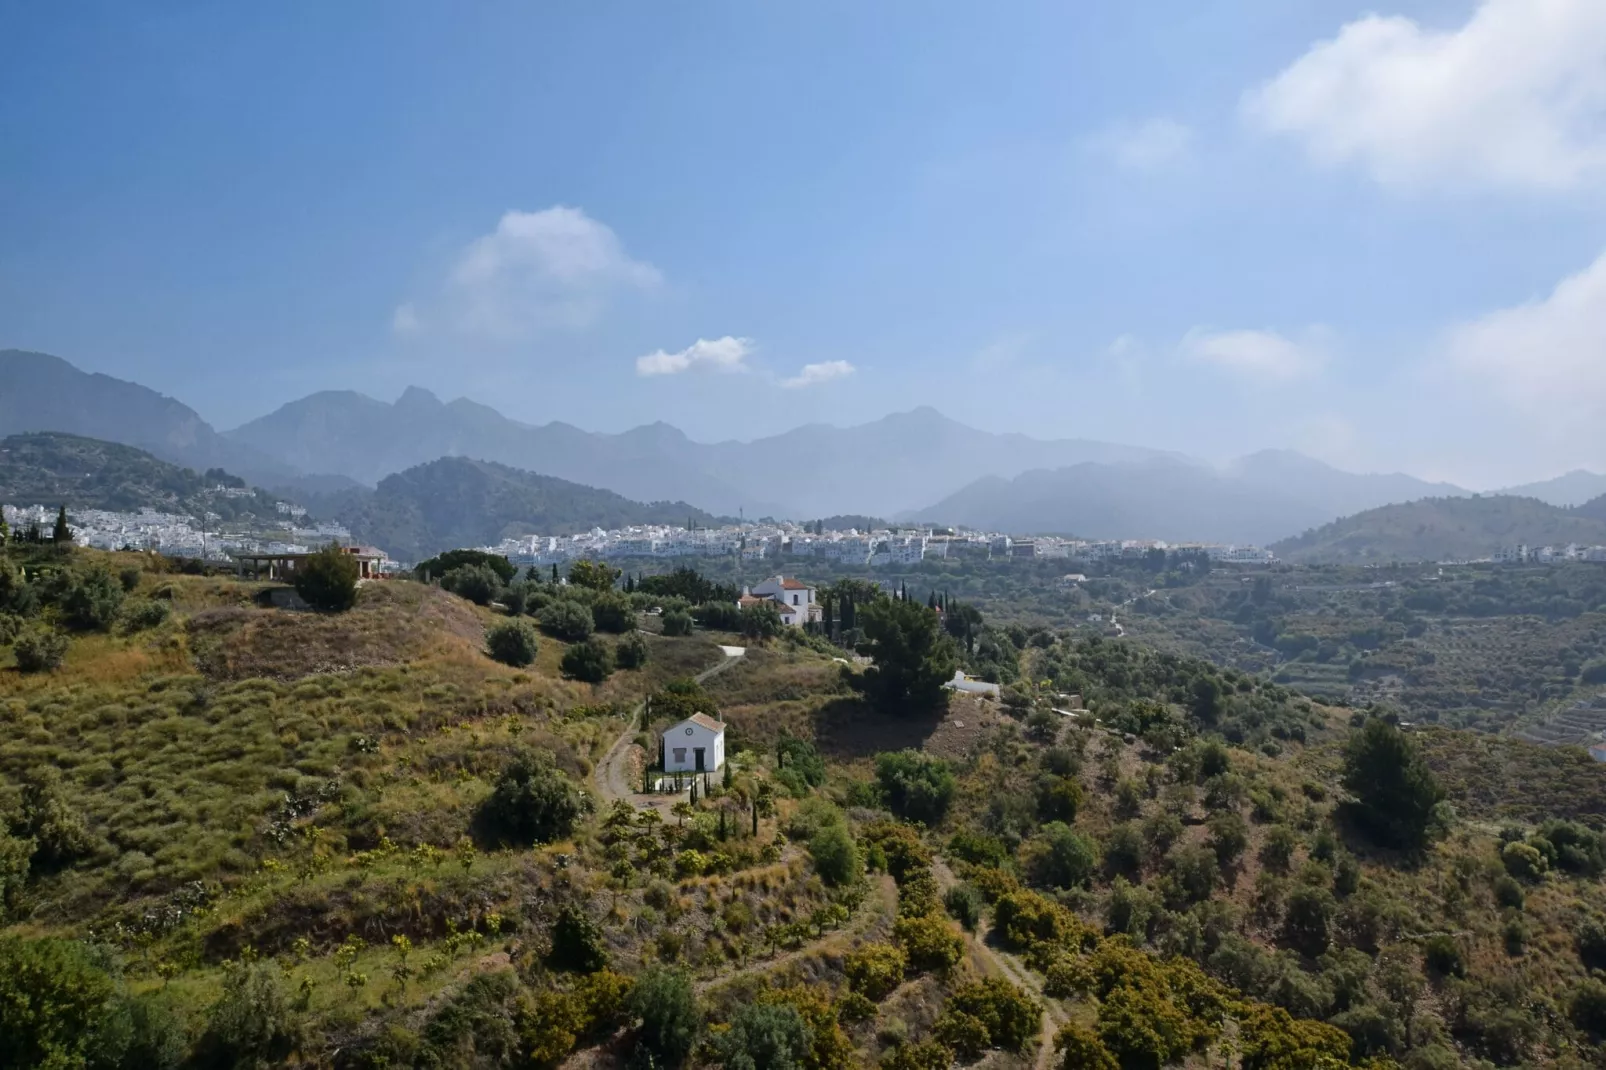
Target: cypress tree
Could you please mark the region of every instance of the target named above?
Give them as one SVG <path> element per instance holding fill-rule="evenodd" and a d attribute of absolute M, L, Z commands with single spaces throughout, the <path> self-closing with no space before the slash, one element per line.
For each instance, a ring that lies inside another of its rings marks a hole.
<path fill-rule="evenodd" d="M 52 541 L 59 545 L 70 542 L 72 537 L 67 518 L 65 507 L 63 504 L 59 510 L 52 534 Z"/>
<path fill-rule="evenodd" d="M 10 532 L 9 526 L 5 518 L 3 505 L 0 505 L 0 547 L 3 547 L 5 543 L 9 540 Z"/>
<path fill-rule="evenodd" d="M 551 566 L 551 584 L 555 586 L 559 583 L 559 572 L 557 563 L 553 562 Z"/>

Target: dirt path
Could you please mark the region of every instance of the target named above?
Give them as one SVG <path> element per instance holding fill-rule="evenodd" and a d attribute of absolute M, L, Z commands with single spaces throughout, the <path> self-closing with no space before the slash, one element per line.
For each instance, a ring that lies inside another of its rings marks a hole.
<path fill-rule="evenodd" d="M 680 795 L 645 794 L 636 790 L 639 785 L 632 762 L 636 727 L 645 704 L 644 700 L 631 708 L 626 727 L 596 766 L 593 777 L 600 801 L 606 805 L 623 798 L 639 809 L 655 808 L 667 814 Z M 700 684 L 739 661 L 745 653 L 745 648 L 722 647 L 723 656 L 719 662 L 693 677 Z"/>
<path fill-rule="evenodd" d="M 1054 1056 L 1054 1039 L 1059 1029 L 1069 1022 L 1069 1016 L 1058 1002 L 1045 996 L 1038 978 L 1014 955 L 995 948 L 979 937 L 968 935 L 968 939 L 984 966 L 1035 996 L 1044 1007 L 1038 1055 L 1035 1064 L 1035 1070 L 1047 1070 L 1052 1065 Z M 932 872 L 940 890 L 944 892 L 960 883 L 943 859 L 933 859 Z"/>
<path fill-rule="evenodd" d="M 750 976 L 768 973 L 779 969 L 805 956 L 818 953 L 823 947 L 861 934 L 871 927 L 878 917 L 893 917 L 896 913 L 896 887 L 889 876 L 883 875 L 874 881 L 875 894 L 867 896 L 848 923 L 811 943 L 775 956 L 694 984 L 694 990 L 701 992 Z"/>

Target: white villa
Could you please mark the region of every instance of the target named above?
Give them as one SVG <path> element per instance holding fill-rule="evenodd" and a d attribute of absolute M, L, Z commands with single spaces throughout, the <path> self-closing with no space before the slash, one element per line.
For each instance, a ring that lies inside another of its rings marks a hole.
<path fill-rule="evenodd" d="M 818 619 L 820 612 L 815 589 L 799 580 L 777 575 L 743 591 L 737 605 L 744 607 L 765 600 L 775 603 L 783 622 L 790 626 L 800 626 L 808 621 Z"/>
<path fill-rule="evenodd" d="M 990 683 L 968 675 L 961 670 L 956 670 L 954 677 L 942 686 L 952 690 L 967 693 L 998 697 L 1001 692 L 1001 686 L 996 683 Z"/>
<path fill-rule="evenodd" d="M 725 725 L 701 712 L 666 729 L 661 740 L 661 767 L 667 772 L 700 773 L 718 771 L 724 764 Z"/>

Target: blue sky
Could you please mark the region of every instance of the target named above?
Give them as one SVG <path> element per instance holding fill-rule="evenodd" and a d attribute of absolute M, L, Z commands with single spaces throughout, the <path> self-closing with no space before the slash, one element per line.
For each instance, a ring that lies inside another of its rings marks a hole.
<path fill-rule="evenodd" d="M 0 345 L 41 349 L 180 397 L 225 429 L 316 389 L 355 388 L 390 401 L 409 383 L 491 404 L 514 417 L 611 431 L 662 418 L 705 440 L 768 435 L 811 420 L 850 424 L 925 403 L 983 429 L 1143 443 L 1220 459 L 1265 446 L 1295 447 L 1355 469 L 1401 469 L 1488 487 L 1606 461 L 1606 7 L 1596 0 L 1158 1 L 1149 3 L 197 4 L 7 5 L 0 35 Z"/>

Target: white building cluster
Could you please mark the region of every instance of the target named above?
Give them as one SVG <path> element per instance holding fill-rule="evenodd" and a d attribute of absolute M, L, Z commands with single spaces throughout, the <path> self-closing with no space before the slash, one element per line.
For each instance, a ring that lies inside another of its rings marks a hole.
<path fill-rule="evenodd" d="M 69 524 L 77 545 L 106 550 L 152 550 L 173 556 L 228 562 L 233 553 L 304 553 L 333 541 L 349 543 L 352 535 L 345 526 L 328 522 L 271 532 L 222 525 L 217 514 L 208 514 L 203 528 L 194 517 L 145 509 L 133 513 L 87 509 L 69 511 Z M 13 531 L 22 531 L 35 524 L 48 539 L 55 523 L 57 509 L 39 505 L 21 507 L 0 506 Z M 303 517 L 306 510 L 282 515 Z"/>
<path fill-rule="evenodd" d="M 1578 561 L 1606 563 L 1606 546 L 1584 546 L 1577 544 L 1569 544 L 1565 546 L 1543 546 L 1533 547 L 1523 544 L 1502 547 L 1495 552 L 1492 559 L 1496 564 L 1559 564 Z"/>
<path fill-rule="evenodd" d="M 807 558 L 860 567 L 907 567 L 931 558 L 945 558 L 962 552 L 994 558 L 1055 558 L 1090 562 L 1141 558 L 1152 550 L 1205 553 L 1212 561 L 1243 564 L 1268 564 L 1275 558 L 1271 552 L 1253 545 L 1175 544 L 1151 540 L 1084 541 L 1047 537 L 1021 540 L 1002 533 L 972 531 L 938 535 L 931 530 L 910 528 L 816 533 L 807 526 L 788 524 L 751 524 L 715 528 L 645 527 L 593 531 L 571 536 L 524 536 L 481 549 L 502 554 L 519 565 L 561 564 L 576 559 L 718 557 L 737 555 L 750 562 L 789 558 Z"/>

